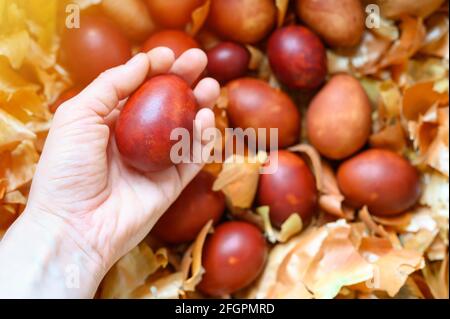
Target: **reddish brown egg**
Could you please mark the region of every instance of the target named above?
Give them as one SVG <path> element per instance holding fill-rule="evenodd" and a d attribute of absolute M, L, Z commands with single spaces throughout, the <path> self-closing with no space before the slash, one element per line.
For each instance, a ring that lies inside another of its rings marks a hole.
<path fill-rule="evenodd" d="M 217 80 L 222 84 L 234 79 L 245 76 L 247 72 L 250 59 L 250 55 L 248 51 L 244 46 L 231 42 L 222 42 L 207 52 L 208 60 L 207 70 L 209 75 Z"/>
<path fill-rule="evenodd" d="M 164 30 L 153 34 L 146 40 L 142 47 L 142 52 L 147 52 L 157 47 L 167 47 L 171 49 L 174 53 L 176 58 L 186 51 L 193 48 L 199 48 L 199 44 L 191 36 L 184 32 L 179 30 Z"/>
<path fill-rule="evenodd" d="M 359 81 L 349 75 L 335 75 L 314 98 L 310 104 L 307 113 L 307 131 L 309 140 L 314 147 L 323 155 L 332 159 L 342 159 L 351 155 L 363 147 L 369 137 L 371 130 L 371 108 L 369 100 L 364 90 Z"/>
<path fill-rule="evenodd" d="M 365 27 L 364 22 L 365 18 L 363 6 L 360 0 L 297 0 L 297 14 L 307 25 L 325 40 L 329 45 L 339 47 L 351 47 L 357 45 L 361 39 Z"/>
<path fill-rule="evenodd" d="M 366 204 L 371 213 L 376 215 L 389 216 L 401 213 L 410 208 L 416 203 L 420 195 L 420 184 L 419 175 L 416 169 L 405 159 L 399 155 L 391 151 L 379 149 L 372 149 L 359 154 L 346 161 L 339 167 L 337 177 L 339 186 L 347 201 L 352 205 L 356 207 L 361 207 Z"/>
<path fill-rule="evenodd" d="M 69 100 L 77 95 L 81 92 L 81 89 L 77 88 L 71 88 L 62 93 L 58 98 L 49 108 L 50 112 L 55 113 L 57 109 L 58 109 L 60 105 Z"/>
<path fill-rule="evenodd" d="M 274 174 L 263 174 L 260 176 L 259 187 L 257 197 L 259 206 L 270 206 L 270 211 L 269 213 L 271 221 L 276 227 L 280 227 L 285 220 L 289 218 L 291 214 L 296 213 L 300 216 L 304 224 L 308 223 L 315 212 L 318 197 L 315 180 L 314 176 L 308 166 L 302 158 L 293 153 L 283 150 L 270 152 L 269 159 L 272 163 L 278 159 L 278 167 Z"/>
<path fill-rule="evenodd" d="M 213 234 L 208 237 L 203 249 L 202 264 L 205 270 L 202 280 L 197 287 L 203 293 L 213 296 L 221 296 L 233 293 L 247 286 L 255 280 L 264 268 L 267 256 L 267 248 L 265 240 L 260 230 L 255 226 L 246 222 L 236 221 L 232 221 L 223 223 L 216 228 Z"/>
<path fill-rule="evenodd" d="M 213 220 L 215 224 L 219 221 L 225 209 L 225 201 L 222 192 L 214 192 L 212 188 L 214 181 L 214 177 L 207 172 L 201 171 L 183 191 L 178 198 L 159 220 L 151 232 L 158 238 L 168 243 L 177 244 L 194 240 L 201 229 L 209 220 Z"/>
<path fill-rule="evenodd" d="M 63 59 L 72 75 L 81 83 L 85 84 L 90 82 L 102 72 L 108 69 L 122 64 L 131 58 L 131 46 L 128 40 L 118 28 L 105 17 L 99 15 L 95 15 L 82 14 L 80 22 L 80 28 L 66 28 L 62 38 Z"/>
<path fill-rule="evenodd" d="M 173 164 L 170 157 L 171 147 L 179 141 L 170 140 L 171 131 L 176 128 L 186 128 L 192 137 L 193 122 L 197 109 L 197 103 L 194 95 L 188 84 L 178 76 L 166 74 L 154 77 L 146 81 L 128 100 L 120 114 L 115 127 L 117 145 L 121 154 L 130 165 L 139 170 L 146 172 L 154 172 L 168 168 Z"/>
<path fill-rule="evenodd" d="M 184 28 L 191 20 L 191 16 L 193 11 L 204 3 L 205 0 L 147 0 L 147 2 L 152 18 L 160 25 L 166 28 Z"/>
<path fill-rule="evenodd" d="M 279 80 L 286 85 L 292 88 L 303 89 L 313 89 L 319 86 L 324 82 L 327 72 L 327 65 L 325 49 L 321 41 L 315 34 L 305 27 L 299 26 L 288 26 L 276 30 L 271 36 L 268 45 L 267 53 L 271 67 L 274 73 Z"/>
<path fill-rule="evenodd" d="M 212 0 L 210 10 L 208 23 L 211 28 L 223 37 L 230 40 L 242 43 L 256 43 L 263 39 L 275 26 L 277 10 L 273 0 Z"/>
<path fill-rule="evenodd" d="M 283 92 L 272 87 L 264 81 L 251 78 L 242 78 L 230 82 L 227 86 L 228 97 L 229 103 L 227 109 L 227 113 L 232 126 L 244 129 L 251 128 L 255 130 L 262 129 L 266 129 L 266 144 L 268 150 L 270 146 L 270 128 L 278 129 L 278 147 L 284 148 L 297 142 L 300 135 L 300 114 L 297 108 L 288 95 Z"/>

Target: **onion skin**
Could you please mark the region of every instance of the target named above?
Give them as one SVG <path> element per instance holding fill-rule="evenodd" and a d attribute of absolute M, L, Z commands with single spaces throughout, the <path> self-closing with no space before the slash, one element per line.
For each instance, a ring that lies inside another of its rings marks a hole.
<path fill-rule="evenodd" d="M 278 156 L 278 168 L 276 172 L 272 174 L 264 174 L 260 176 L 259 186 L 257 195 L 258 201 L 258 205 L 271 207 L 269 214 L 272 224 L 280 228 L 284 221 L 289 218 L 292 213 L 297 213 L 301 218 L 304 224 L 308 224 L 316 210 L 318 198 L 315 179 L 311 171 L 302 158 L 293 153 L 283 150 L 272 151 L 269 156 L 269 160 L 275 156 Z"/>
<path fill-rule="evenodd" d="M 160 171 L 169 167 L 173 164 L 170 158 L 170 150 L 177 141 L 170 141 L 170 134 L 174 128 L 186 128 L 192 136 L 193 123 L 198 107 L 194 94 L 188 84 L 178 76 L 166 74 L 154 77 L 146 81 L 128 100 L 120 114 L 115 127 L 116 140 L 119 151 L 128 164 L 143 172 L 153 172 Z"/>
<path fill-rule="evenodd" d="M 364 23 L 365 17 L 363 7 L 360 0 L 297 0 L 297 13 L 301 20 L 305 23 L 315 32 L 324 39 L 326 43 L 334 47 L 353 47 L 359 43 L 365 28 Z"/>
<path fill-rule="evenodd" d="M 66 28 L 62 38 L 62 48 L 64 61 L 71 73 L 80 84 L 87 84 L 97 77 L 102 72 L 110 68 L 123 64 L 131 58 L 131 44 L 119 28 L 108 19 L 100 15 L 82 14 L 79 28 Z"/>
<path fill-rule="evenodd" d="M 310 143 L 323 155 L 331 159 L 339 160 L 347 157 L 353 154 L 364 146 L 370 136 L 372 124 L 371 115 L 371 106 L 368 98 L 364 90 L 359 81 L 349 75 L 335 75 L 321 90 L 314 98 L 311 102 L 307 112 L 307 132 Z"/>
<path fill-rule="evenodd" d="M 226 86 L 228 93 L 229 105 L 228 103 L 227 112 L 230 122 L 233 127 L 239 127 L 243 129 L 252 128 L 256 130 L 259 128 L 265 128 L 267 139 L 266 144 L 268 150 L 270 142 L 269 128 L 278 128 L 278 145 L 281 149 L 291 145 L 297 142 L 300 136 L 300 130 L 301 120 L 299 111 L 288 95 L 281 91 L 273 88 L 264 81 L 251 78 L 241 78 L 231 82 Z"/>
<path fill-rule="evenodd" d="M 223 215 L 225 208 L 225 202 L 224 195 L 220 192 L 213 191 L 212 188 L 215 178 L 207 172 L 201 171 L 182 192 L 175 202 L 171 206 L 158 221 L 152 232 L 158 238 L 170 244 L 179 244 L 194 240 L 202 228 L 208 221 L 212 219 L 214 223 L 217 223 Z"/>
<path fill-rule="evenodd" d="M 257 227 L 249 223 L 238 221 L 230 221 L 219 225 L 206 241 L 203 249 L 202 264 L 205 270 L 201 282 L 197 287 L 202 293 L 213 296 L 224 296 L 235 292 L 247 286 L 253 282 L 263 270 L 267 257 L 267 246 L 263 235 Z"/>
<path fill-rule="evenodd" d="M 226 39 L 245 44 L 250 44 L 258 42 L 265 38 L 275 26 L 277 10 L 273 0 L 212 0 L 209 14 L 208 25 L 221 36 Z"/>
<path fill-rule="evenodd" d="M 276 30 L 271 36 L 269 40 L 267 52 L 270 64 L 273 71 L 277 78 L 284 84 L 292 88 L 299 89 L 313 89 L 318 87 L 324 82 L 327 72 L 327 64 L 325 48 L 318 36 L 305 27 L 299 26 L 288 26 Z"/>
<path fill-rule="evenodd" d="M 191 21 L 191 16 L 193 11 L 200 6 L 206 1 L 204 0 L 146 0 L 147 4 L 154 20 L 161 26 L 165 28 L 174 28 L 178 29 L 183 28 Z"/>
<path fill-rule="evenodd" d="M 196 40 L 186 33 L 182 31 L 178 30 L 164 30 L 153 34 L 145 41 L 141 49 L 143 52 L 147 52 L 157 47 L 167 47 L 171 49 L 174 53 L 176 58 L 186 51 L 193 48 L 199 48 L 199 45 Z"/>
<path fill-rule="evenodd" d="M 391 151 L 379 149 L 372 149 L 359 154 L 343 163 L 338 169 L 337 178 L 339 187 L 349 204 L 355 207 L 361 207 L 366 204 L 370 213 L 375 215 L 386 216 L 390 216 L 402 213 L 413 206 L 418 201 L 421 192 L 420 187 L 420 180 L 418 171 L 405 159 L 399 155 Z"/>
<path fill-rule="evenodd" d="M 233 42 L 222 42 L 207 52 L 208 62 L 207 70 L 209 75 L 214 78 L 222 84 L 223 84 L 231 80 L 245 76 L 247 72 L 250 59 L 250 54 L 246 48 Z"/>

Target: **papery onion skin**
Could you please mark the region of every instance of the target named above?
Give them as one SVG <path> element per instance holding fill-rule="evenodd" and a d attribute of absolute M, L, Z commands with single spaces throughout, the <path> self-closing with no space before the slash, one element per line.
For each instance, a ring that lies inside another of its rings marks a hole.
<path fill-rule="evenodd" d="M 209 173 L 201 171 L 188 185 L 182 192 L 175 202 L 171 206 L 158 221 L 152 231 L 155 236 L 167 243 L 174 244 L 178 244 L 194 240 L 202 228 L 208 221 L 212 219 L 214 223 L 218 222 L 223 214 L 225 209 L 225 202 L 224 195 L 220 192 L 213 191 L 212 188 L 215 178 Z"/>
<path fill-rule="evenodd" d="M 167 47 L 173 51 L 176 59 L 177 58 L 186 51 L 193 48 L 199 48 L 199 45 L 196 40 L 189 35 L 183 31 L 177 30 L 164 30 L 155 33 L 150 36 L 144 43 L 141 50 L 144 52 L 147 52 L 157 47 Z"/>
<path fill-rule="evenodd" d="M 202 280 L 197 287 L 202 293 L 215 297 L 231 294 L 247 286 L 253 282 L 263 270 L 267 257 L 267 246 L 263 235 L 257 227 L 249 223 L 238 221 L 230 221 L 219 225 L 206 241 L 203 249 L 202 264 L 205 270 Z"/>
<path fill-rule="evenodd" d="M 63 59 L 69 70 L 78 82 L 82 84 L 87 84 L 97 77 L 99 74 L 108 69 L 122 64 L 131 58 L 131 44 L 119 28 L 106 18 L 100 15 L 82 14 L 80 21 L 80 28 L 66 28 L 62 38 Z"/>
<path fill-rule="evenodd" d="M 207 52 L 208 61 L 207 72 L 208 70 L 208 75 L 214 78 L 222 84 L 234 79 L 242 77 L 247 73 L 248 67 L 250 60 L 250 54 L 244 46 L 231 42 L 221 42 Z"/>
<path fill-rule="evenodd" d="M 147 4 L 149 8 L 152 18 L 161 26 L 167 28 L 184 28 L 191 20 L 191 16 L 193 11 L 200 6 L 206 1 L 204 0 L 146 0 Z"/>
<path fill-rule="evenodd" d="M 292 88 L 301 89 L 313 89 L 318 87 L 324 82 L 327 72 L 327 62 L 325 49 L 319 37 L 311 31 L 305 27 L 299 26 L 288 26 L 279 29 L 274 32 L 269 39 L 267 52 L 271 67 L 277 78 L 284 84 Z"/>
<path fill-rule="evenodd" d="M 273 0 L 212 0 L 208 22 L 209 25 L 213 30 L 226 39 L 246 44 L 251 44 L 261 41 L 275 26 L 277 10 Z"/>
<path fill-rule="evenodd" d="M 270 128 L 278 128 L 278 147 L 283 148 L 292 145 L 297 142 L 300 136 L 301 117 L 297 108 L 289 96 L 282 91 L 271 87 L 269 84 L 262 80 L 250 78 L 241 78 L 228 83 L 227 88 L 229 103 L 227 109 L 227 113 L 232 126 L 244 129 L 251 128 L 257 131 L 259 128 L 266 129 L 266 146 L 268 150 L 270 146 Z"/>
<path fill-rule="evenodd" d="M 320 36 L 330 45 L 336 47 L 353 47 L 359 43 L 365 28 L 364 23 L 365 18 L 363 8 L 360 0 L 297 0 L 297 13 L 301 20 L 306 24 Z"/>
<path fill-rule="evenodd" d="M 304 224 L 308 224 L 316 210 L 318 198 L 315 179 L 310 169 L 303 159 L 295 154 L 285 150 L 272 151 L 269 156 L 269 160 L 274 160 L 278 156 L 278 168 L 273 174 L 261 174 L 257 196 L 258 205 L 270 207 L 269 215 L 273 225 L 280 228 L 284 221 L 289 218 L 291 214 L 296 213 L 300 216 Z"/>
<path fill-rule="evenodd" d="M 359 81 L 350 75 L 341 74 L 333 77 L 331 79 L 312 100 L 307 111 L 307 132 L 309 141 L 322 155 L 335 160 L 343 159 L 353 154 L 364 146 L 370 135 L 372 125 L 371 114 L 371 106 L 368 97 Z"/>
<path fill-rule="evenodd" d="M 194 94 L 188 84 L 182 79 L 175 75 L 168 74 L 156 76 L 148 80 L 131 95 L 120 114 L 115 127 L 115 136 L 119 151 L 128 164 L 143 172 L 154 172 L 163 170 L 173 165 L 170 156 L 171 147 L 178 141 L 170 141 L 170 135 L 173 129 L 184 128 L 192 135 L 193 123 L 198 107 Z"/>
<path fill-rule="evenodd" d="M 371 214 L 383 216 L 389 216 L 401 213 L 412 207 L 419 199 L 421 192 L 419 173 L 408 161 L 401 156 L 391 151 L 379 149 L 371 149 L 357 155 L 342 163 L 338 170 L 337 177 L 339 187 L 350 205 L 357 207 L 367 206 Z"/>

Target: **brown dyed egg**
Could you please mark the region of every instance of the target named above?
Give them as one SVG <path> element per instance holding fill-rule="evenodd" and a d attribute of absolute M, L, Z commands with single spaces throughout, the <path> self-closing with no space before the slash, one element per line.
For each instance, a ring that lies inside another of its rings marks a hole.
<path fill-rule="evenodd" d="M 227 86 L 228 97 L 229 103 L 227 109 L 227 113 L 232 126 L 244 129 L 251 128 L 257 133 L 258 128 L 266 129 L 266 145 L 268 150 L 270 143 L 270 128 L 274 128 L 278 129 L 278 147 L 283 148 L 292 145 L 297 142 L 300 136 L 300 114 L 297 108 L 288 95 L 283 92 L 272 87 L 264 81 L 251 78 L 242 78 L 230 82 Z"/>
<path fill-rule="evenodd" d="M 247 72 L 250 59 L 250 54 L 244 46 L 231 42 L 222 42 L 207 52 L 208 61 L 207 70 L 209 75 L 217 80 L 222 84 L 234 79 L 244 76 Z"/>
<path fill-rule="evenodd" d="M 158 238 L 168 243 L 177 244 L 194 240 L 204 225 L 211 219 L 215 224 L 219 221 L 225 209 L 225 200 L 222 193 L 213 191 L 212 188 L 215 178 L 210 174 L 202 170 L 183 191 L 178 198 L 158 221 L 152 231 Z"/>
<path fill-rule="evenodd" d="M 212 0 L 209 15 L 208 23 L 211 28 L 220 35 L 225 38 L 237 42 L 249 44 L 258 42 L 268 35 L 275 25 L 277 10 L 273 0 Z"/>
<path fill-rule="evenodd" d="M 82 14 L 80 22 L 80 28 L 66 28 L 62 38 L 62 44 L 63 59 L 69 70 L 79 83 L 85 84 L 90 82 L 105 70 L 122 64 L 131 58 L 131 44 L 118 27 L 106 18 L 100 15 Z"/>
<path fill-rule="evenodd" d="M 365 28 L 364 24 L 365 16 L 362 4 L 360 0 L 297 0 L 297 13 L 301 20 L 320 36 L 330 45 L 336 47 L 351 47 L 357 45 L 360 41 Z"/>
<path fill-rule="evenodd" d="M 217 227 L 212 235 L 207 238 L 203 249 L 202 262 L 205 272 L 200 283 L 197 287 L 201 292 L 213 296 L 222 296 L 231 294 L 251 284 L 259 275 L 263 270 L 267 257 L 267 246 L 263 235 L 257 227 L 249 223 L 238 221 L 230 221 L 222 224 Z"/>
<path fill-rule="evenodd" d="M 305 27 L 299 26 L 288 26 L 276 30 L 271 36 L 269 40 L 267 52 L 270 64 L 273 71 L 277 78 L 284 84 L 292 88 L 303 89 L 313 89 L 318 87 L 324 82 L 327 72 L 327 64 L 325 48 L 318 36 Z"/>
<path fill-rule="evenodd" d="M 175 75 L 166 74 L 157 76 L 148 80 L 131 95 L 120 114 L 117 121 L 115 130 L 117 146 L 121 154 L 129 164 L 140 171 L 149 172 L 161 171 L 173 165 L 170 156 L 171 147 L 179 141 L 170 140 L 170 134 L 174 128 L 186 128 L 192 137 L 193 122 L 198 108 L 194 94 L 188 84 L 182 79 Z"/>
<path fill-rule="evenodd" d="M 285 150 L 272 151 L 268 157 L 272 164 L 278 157 L 278 167 L 274 174 L 263 174 L 260 176 L 259 187 L 257 195 L 258 205 L 271 207 L 269 213 L 271 221 L 276 227 L 280 227 L 285 220 L 289 218 L 291 214 L 296 213 L 300 216 L 304 224 L 308 223 L 315 212 L 318 197 L 317 192 L 315 178 L 308 166 L 303 159 L 295 154 Z"/>
<path fill-rule="evenodd" d="M 371 108 L 369 100 L 363 88 L 357 79 L 349 75 L 335 75 L 321 90 L 314 98 L 310 104 L 307 113 L 307 132 L 309 140 L 314 147 L 323 155 L 332 159 L 343 159 L 353 154 L 364 146 L 371 132 Z"/>
<path fill-rule="evenodd" d="M 361 207 L 366 204 L 371 213 L 376 215 L 387 216 L 393 215 L 401 213 L 410 208 L 418 201 L 420 194 L 420 184 L 419 175 L 416 169 L 405 159 L 399 155 L 391 151 L 379 149 L 372 149 L 359 154 L 344 162 L 338 169 L 337 178 L 339 187 L 348 202 L 355 207 Z"/>
<path fill-rule="evenodd" d="M 178 30 L 164 30 L 153 34 L 146 40 L 141 49 L 143 52 L 147 52 L 157 47 L 167 47 L 171 49 L 174 53 L 176 58 L 186 51 L 193 48 L 199 48 L 199 45 L 196 40 L 186 33 L 182 31 Z"/>
<path fill-rule="evenodd" d="M 60 105 L 69 100 L 77 95 L 81 92 L 81 91 L 82 90 L 76 87 L 67 90 L 61 94 L 58 98 L 49 108 L 50 112 L 55 113 L 57 109 L 58 109 Z"/>
<path fill-rule="evenodd" d="M 204 3 L 205 0 L 147 0 L 147 2 L 152 18 L 160 25 L 166 28 L 184 28 L 191 20 L 191 16 L 193 11 Z"/>

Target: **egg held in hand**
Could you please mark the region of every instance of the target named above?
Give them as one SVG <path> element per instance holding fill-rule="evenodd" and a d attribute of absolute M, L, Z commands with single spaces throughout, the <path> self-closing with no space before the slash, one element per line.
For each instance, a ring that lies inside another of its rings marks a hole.
<path fill-rule="evenodd" d="M 171 148 L 179 141 L 170 139 L 171 133 L 174 129 L 186 129 L 192 137 L 193 123 L 198 107 L 194 94 L 188 84 L 182 79 L 176 75 L 167 74 L 154 77 L 148 80 L 131 95 L 120 114 L 115 127 L 115 137 L 119 151 L 127 163 L 138 170 L 145 172 L 154 172 L 166 169 L 173 165 L 170 156 Z"/>

